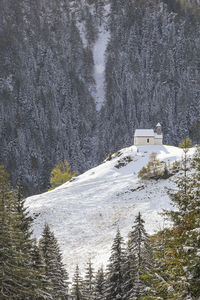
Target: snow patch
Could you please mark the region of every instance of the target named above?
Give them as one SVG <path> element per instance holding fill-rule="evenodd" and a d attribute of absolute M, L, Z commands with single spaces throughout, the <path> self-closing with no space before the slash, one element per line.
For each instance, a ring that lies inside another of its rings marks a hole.
<path fill-rule="evenodd" d="M 95 99 L 97 111 L 99 111 L 103 105 L 103 104 L 105 100 L 105 84 L 104 86 L 105 80 L 105 53 L 109 39 L 110 35 L 109 31 L 108 31 L 106 23 L 107 23 L 107 16 L 109 12 L 110 6 L 106 4 L 105 14 L 103 20 L 103 22 L 99 29 L 99 32 L 98 37 L 94 45 L 93 51 L 94 67 L 94 77 L 96 84 L 96 89 L 93 95 Z"/>

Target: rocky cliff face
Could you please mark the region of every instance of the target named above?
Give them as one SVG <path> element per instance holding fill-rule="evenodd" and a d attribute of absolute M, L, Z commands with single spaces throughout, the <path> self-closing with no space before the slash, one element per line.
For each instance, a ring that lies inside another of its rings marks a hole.
<path fill-rule="evenodd" d="M 64 158 L 68 159 L 73 169 L 81 172 L 96 164 L 110 151 L 132 144 L 134 129 L 143 127 L 150 128 L 158 121 L 162 122 L 166 144 L 177 144 L 183 136 L 190 136 L 196 144 L 200 142 L 200 21 L 199 5 L 197 1 L 184 2 L 172 0 L 158 1 L 86 0 L 68 1 L 40 0 L 35 1 L 25 0 L 18 1 L 10 0 L 2 0 L 0 4 L 0 162 L 4 163 L 12 175 L 13 185 L 21 173 L 27 195 L 47 189 L 49 174 L 56 162 Z M 109 38 L 105 58 L 105 72 L 98 78 L 95 73 L 96 59 L 98 62 L 98 52 L 105 48 L 105 42 L 102 47 L 103 29 L 109 33 Z M 104 104 L 99 113 L 96 108 L 97 98 L 101 93 L 96 78 L 102 82 L 104 77 L 105 99 L 100 99 Z"/>

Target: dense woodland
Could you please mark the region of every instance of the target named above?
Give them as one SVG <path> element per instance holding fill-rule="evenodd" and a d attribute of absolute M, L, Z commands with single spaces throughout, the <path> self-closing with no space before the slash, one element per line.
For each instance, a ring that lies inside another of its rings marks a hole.
<path fill-rule="evenodd" d="M 67 266 L 67 269 L 76 268 L 71 286 L 68 278 L 68 274 L 62 261 L 62 256 L 56 238 L 46 223 L 41 237 L 38 242 L 31 237 L 32 229 L 31 225 L 32 221 L 24 204 L 24 200 L 20 179 L 15 190 L 12 189 L 9 180 L 9 176 L 2 164 L 0 170 L 0 296 L 2 300 L 10 299 L 29 300 L 44 299 L 63 300 L 68 299 L 69 294 L 73 295 L 75 300 L 108 300 L 123 299 L 128 300 L 167 299 L 183 299 L 198 300 L 200 292 L 200 158 L 200 147 L 198 146 L 192 159 L 188 157 L 188 148 L 184 148 L 184 156 L 179 166 L 179 171 L 175 177 L 176 189 L 168 191 L 175 210 L 163 211 L 163 215 L 171 220 L 171 227 L 166 228 L 151 237 L 146 233 L 144 221 L 140 213 L 136 217 L 125 243 L 119 228 L 113 241 L 110 258 L 107 266 L 95 272 L 91 261 L 87 262 L 87 267 L 83 278 L 78 266 Z"/>
<path fill-rule="evenodd" d="M 198 0 L 147 0 L 131 0 L 127 1 L 117 0 L 63 0 L 57 1 L 47 0 L 1 0 L 0 5 L 0 160 L 10 172 L 12 185 L 16 186 L 17 178 L 21 176 L 25 194 L 28 195 L 46 190 L 49 186 L 49 174 L 57 162 L 67 159 L 74 170 L 80 173 L 101 162 L 108 153 L 118 150 L 133 143 L 134 128 L 153 128 L 158 121 L 162 123 L 164 135 L 164 143 L 175 145 L 184 137 L 190 136 L 196 144 L 200 142 L 200 81 L 200 61 L 199 57 L 200 45 L 200 5 Z M 95 104 L 94 55 L 94 46 L 100 34 L 101 26 L 105 27 L 110 36 L 105 55 L 105 99 L 101 111 L 97 111 Z M 82 29 L 84 27 L 84 39 Z"/>

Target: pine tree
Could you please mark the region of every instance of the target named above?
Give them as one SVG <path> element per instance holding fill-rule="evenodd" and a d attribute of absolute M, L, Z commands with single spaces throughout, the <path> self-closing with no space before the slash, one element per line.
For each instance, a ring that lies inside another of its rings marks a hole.
<path fill-rule="evenodd" d="M 94 4 L 95 4 L 95 17 L 99 25 L 101 26 L 103 19 L 103 18 L 105 11 L 104 5 L 105 5 L 103 0 L 96 0 Z"/>
<path fill-rule="evenodd" d="M 94 288 L 93 296 L 94 294 L 94 300 L 102 300 L 104 299 L 105 289 L 105 277 L 103 267 L 101 267 L 97 272 L 95 279 Z"/>
<path fill-rule="evenodd" d="M 119 299 L 123 299 L 123 283 L 124 285 L 123 278 L 123 272 L 124 258 L 123 239 L 121 236 L 119 229 L 118 230 L 111 249 L 111 255 L 109 259 L 109 264 L 107 270 L 106 288 L 105 293 L 105 298 L 106 300 Z"/>
<path fill-rule="evenodd" d="M 26 200 L 24 196 L 21 177 L 20 177 L 17 182 L 16 190 L 15 191 L 16 195 L 15 195 L 17 203 L 16 204 L 17 211 L 21 218 L 21 229 L 26 235 L 27 233 L 27 238 L 30 238 L 32 234 L 31 225 L 32 219 L 29 214 L 27 209 L 25 206 L 25 200 Z"/>
<path fill-rule="evenodd" d="M 68 275 L 66 271 L 62 262 L 62 256 L 56 239 L 54 235 L 50 230 L 49 226 L 46 223 L 45 225 L 41 239 L 39 241 L 39 247 L 44 261 L 45 267 L 45 274 L 46 278 L 50 281 L 50 283 L 52 290 L 52 298 L 55 299 L 66 299 L 67 294 L 68 290 Z"/>
<path fill-rule="evenodd" d="M 155 235 L 151 237 L 151 244 L 154 262 L 153 268 L 149 270 L 146 274 L 146 280 L 149 287 L 150 287 L 145 296 L 142 297 L 141 300 L 159 300 L 163 299 L 164 300 L 173 299 L 174 293 L 174 289 L 169 280 L 169 275 L 172 271 L 172 265 L 168 264 L 169 258 L 174 255 L 173 251 L 171 247 L 174 243 L 174 239 L 172 237 L 172 233 L 171 229 L 164 229 Z"/>
<path fill-rule="evenodd" d="M 75 300 L 82 300 L 84 299 L 83 292 L 83 283 L 82 279 L 80 275 L 79 268 L 79 267 L 77 264 L 75 271 L 73 279 L 72 288 L 72 295 L 74 296 Z"/>
<path fill-rule="evenodd" d="M 37 244 L 36 240 L 33 241 L 33 246 L 31 251 L 31 255 L 32 267 L 34 269 L 37 276 L 37 279 L 39 283 L 38 285 L 43 292 L 46 297 L 43 298 L 49 299 L 53 299 L 51 295 L 53 295 L 53 288 L 51 283 L 49 279 L 46 275 L 45 270 L 45 264 L 41 253 Z M 39 297 L 38 297 L 38 299 L 44 299 Z"/>
<path fill-rule="evenodd" d="M 0 298 L 2 299 L 45 299 L 48 295 L 41 289 L 40 282 L 37 277 L 37 273 L 32 266 L 32 261 L 29 249 L 27 252 L 24 245 L 29 245 L 31 248 L 31 242 L 28 231 L 22 230 L 23 226 L 21 216 L 18 212 L 16 194 L 11 189 L 8 174 L 3 166 L 0 166 Z"/>
<path fill-rule="evenodd" d="M 157 279 L 153 281 L 152 287 L 154 291 L 154 295 L 160 296 L 164 299 L 171 299 L 172 296 L 175 299 L 196 299 L 200 293 L 200 260 L 199 256 L 200 240 L 200 193 L 199 184 L 200 174 L 199 170 L 200 162 L 200 151 L 198 146 L 194 156 L 191 165 L 188 156 L 188 150 L 184 151 L 184 155 L 182 164 L 179 175 L 175 181 L 177 185 L 177 189 L 169 192 L 170 197 L 175 209 L 175 210 L 165 212 L 172 222 L 172 227 L 161 232 L 156 235 L 154 244 L 154 254 L 157 261 L 157 268 L 156 273 L 158 274 Z M 193 167 L 193 171 L 189 174 L 188 170 Z M 163 249 L 162 252 L 159 250 L 162 244 Z"/>
<path fill-rule="evenodd" d="M 192 190 L 193 188 L 191 184 L 191 176 L 187 174 L 190 168 L 190 159 L 188 155 L 188 148 L 183 148 L 183 152 L 184 152 L 182 160 L 179 169 L 179 173 L 174 181 L 176 184 L 178 188 L 178 190 L 174 191 L 169 190 L 168 193 L 171 199 L 173 206 L 177 208 L 176 211 L 168 211 L 170 212 L 164 211 L 166 215 L 168 215 L 174 224 L 177 226 L 181 223 L 182 218 L 182 214 L 187 212 L 188 205 L 190 205 L 190 201 L 193 193 Z"/>
<path fill-rule="evenodd" d="M 191 182 L 192 190 L 189 204 L 187 207 L 187 213 L 184 217 L 185 235 L 185 244 L 187 250 L 188 248 L 187 254 L 188 266 L 187 275 L 189 279 L 189 291 L 193 297 L 197 297 L 200 293 L 200 259 L 199 255 L 200 243 L 200 146 L 197 146 L 195 153 L 192 159 L 191 166 L 193 169 L 191 176 Z"/>
<path fill-rule="evenodd" d="M 136 278 L 136 271 L 137 271 L 135 255 L 131 249 L 130 248 L 130 243 L 128 243 L 125 255 L 125 260 L 123 268 L 123 274 L 124 280 L 123 278 L 124 284 L 124 290 L 123 299 L 130 299 L 130 298 L 133 293 L 134 286 Z"/>
<path fill-rule="evenodd" d="M 86 273 L 85 278 L 83 282 L 83 297 L 88 300 L 92 300 L 93 299 L 94 285 L 94 271 L 92 265 L 91 258 L 87 264 Z"/>
<path fill-rule="evenodd" d="M 131 252 L 134 256 L 136 269 L 133 291 L 130 299 L 140 299 L 145 293 L 147 288 L 148 288 L 144 279 L 143 274 L 144 274 L 149 271 L 152 267 L 151 263 L 152 259 L 152 256 L 148 236 L 144 227 L 144 221 L 142 218 L 140 213 L 139 213 L 135 220 L 135 225 L 133 225 L 133 229 L 129 234 L 129 241 L 128 239 L 129 247 Z"/>

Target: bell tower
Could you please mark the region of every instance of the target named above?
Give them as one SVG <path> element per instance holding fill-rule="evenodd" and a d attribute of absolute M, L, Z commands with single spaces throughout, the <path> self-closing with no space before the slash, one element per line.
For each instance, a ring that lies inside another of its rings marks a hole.
<path fill-rule="evenodd" d="M 159 122 L 156 126 L 156 131 L 157 135 L 161 135 L 162 134 L 161 125 Z"/>

